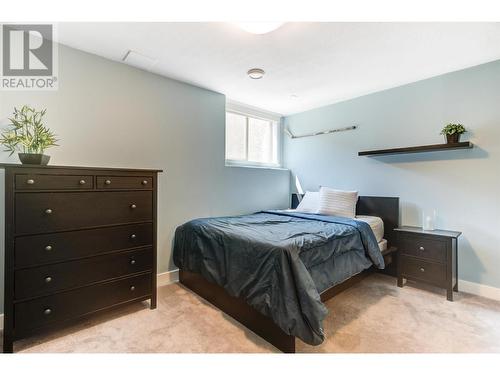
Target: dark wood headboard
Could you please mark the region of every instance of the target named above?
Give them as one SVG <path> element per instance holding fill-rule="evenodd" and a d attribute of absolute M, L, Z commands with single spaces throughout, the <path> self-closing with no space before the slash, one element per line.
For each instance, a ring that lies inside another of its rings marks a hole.
<path fill-rule="evenodd" d="M 388 247 L 396 245 L 396 232 L 393 230 L 399 226 L 399 198 L 396 197 L 359 196 L 356 208 L 356 215 L 367 215 L 380 217 L 384 223 L 384 237 L 388 242 Z"/>
<path fill-rule="evenodd" d="M 388 242 L 388 246 L 395 246 L 396 242 L 396 232 L 393 230 L 399 226 L 399 197 L 389 197 L 367 196 L 359 196 L 356 208 L 356 215 L 367 215 L 380 217 L 384 223 L 384 237 Z M 299 201 L 298 194 L 292 194 L 292 208 L 296 208 Z"/>

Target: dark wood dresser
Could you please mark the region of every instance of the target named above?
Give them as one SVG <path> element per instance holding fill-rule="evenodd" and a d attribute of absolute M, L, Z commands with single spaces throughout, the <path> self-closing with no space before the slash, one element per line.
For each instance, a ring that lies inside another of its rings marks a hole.
<path fill-rule="evenodd" d="M 54 329 L 104 310 L 129 303 L 150 299 L 152 309 L 156 308 L 156 238 L 157 176 L 158 170 L 45 166 L 0 165 L 5 171 L 5 260 L 4 327 L 3 352 L 13 352 L 13 341 L 42 331 Z"/>
<path fill-rule="evenodd" d="M 447 299 L 453 302 L 453 291 L 458 291 L 458 238 L 461 234 L 461 232 L 438 230 L 427 231 L 417 227 L 408 227 L 401 227 L 394 229 L 398 234 L 398 246 L 400 254 L 398 268 L 398 286 L 403 287 L 403 278 L 425 282 L 447 290 Z"/>

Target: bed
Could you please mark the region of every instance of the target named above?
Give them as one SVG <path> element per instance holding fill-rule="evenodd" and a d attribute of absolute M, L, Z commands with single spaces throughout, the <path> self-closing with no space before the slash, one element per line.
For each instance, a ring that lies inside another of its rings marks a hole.
<path fill-rule="evenodd" d="M 357 220 L 296 212 L 291 210 L 267 211 L 242 216 L 193 220 L 177 228 L 174 243 L 174 262 L 179 268 L 179 277 L 182 284 L 219 308 L 284 352 L 294 353 L 296 336 L 309 345 L 319 345 L 325 338 L 321 324 L 328 311 L 323 303 L 376 269 L 384 269 L 386 273 L 395 274 L 392 260 L 396 250 L 393 230 L 399 223 L 399 198 L 361 196 L 356 207 Z M 370 217 L 379 217 L 383 225 L 383 233 L 376 238 L 374 223 L 370 223 Z"/>

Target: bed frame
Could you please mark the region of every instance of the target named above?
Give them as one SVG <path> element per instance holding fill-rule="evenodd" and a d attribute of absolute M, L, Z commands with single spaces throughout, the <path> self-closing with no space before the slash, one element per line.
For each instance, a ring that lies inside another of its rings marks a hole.
<path fill-rule="evenodd" d="M 232 297 L 220 286 L 207 281 L 199 274 L 183 270 L 179 270 L 180 283 L 194 292 L 254 332 L 283 352 L 288 353 L 295 353 L 295 343 L 296 337 L 285 333 L 274 323 L 270 317 L 265 316 L 247 304 L 242 297 Z M 396 237 L 394 230 L 399 225 L 399 198 L 389 197 L 376 197 L 360 196 L 355 210 L 358 215 L 380 216 L 384 223 L 384 237 L 388 242 L 387 250 L 382 253 L 386 264 L 386 269 L 378 272 L 383 272 L 395 276 L 395 256 L 397 256 Z M 363 272 L 354 276 L 347 280 L 324 291 L 320 295 L 323 302 L 327 301 L 358 282 L 371 273 L 376 271 L 373 267 Z"/>

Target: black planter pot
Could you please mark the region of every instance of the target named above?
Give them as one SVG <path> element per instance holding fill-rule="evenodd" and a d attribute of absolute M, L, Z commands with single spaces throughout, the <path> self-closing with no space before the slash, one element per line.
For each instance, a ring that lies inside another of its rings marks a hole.
<path fill-rule="evenodd" d="M 47 165 L 50 159 L 50 156 L 42 154 L 23 153 L 19 153 L 18 155 L 20 160 L 22 164 L 39 165 Z"/>
<path fill-rule="evenodd" d="M 456 133 L 454 134 L 447 134 L 446 136 L 447 142 L 448 144 L 453 143 L 459 143 L 460 138 L 460 134 Z"/>

